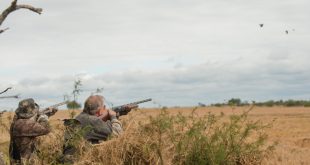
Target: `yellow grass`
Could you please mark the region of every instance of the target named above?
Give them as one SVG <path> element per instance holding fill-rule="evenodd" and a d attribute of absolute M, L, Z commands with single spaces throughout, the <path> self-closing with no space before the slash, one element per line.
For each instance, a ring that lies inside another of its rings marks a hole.
<path fill-rule="evenodd" d="M 268 157 L 264 160 L 264 164 L 310 164 L 310 108 L 298 107 L 286 108 L 288 107 L 256 107 L 250 112 L 249 119 L 254 120 L 260 120 L 266 123 L 275 120 L 272 128 L 268 129 L 267 132 L 269 136 L 268 141 L 270 143 L 277 142 L 278 144 L 273 154 Z M 227 107 L 206 107 L 204 108 L 200 108 L 196 111 L 197 115 L 203 115 L 209 113 L 219 114 L 222 112 L 226 115 L 237 114 L 241 114 L 243 111 L 248 109 L 248 107 L 239 107 L 235 108 Z M 131 112 L 136 121 L 144 121 L 150 115 L 155 115 L 159 113 L 159 109 L 145 109 Z M 7 154 L 8 150 L 9 135 L 7 131 L 3 129 L 0 129 L 0 150 Z M 68 111 L 60 111 L 54 116 L 50 118 L 53 128 L 62 123 L 61 120 L 67 118 L 70 116 Z M 192 109 L 193 108 L 171 108 L 167 111 L 173 114 L 180 112 L 184 114 L 190 114 Z M 7 123 L 8 116 L 12 116 L 12 113 L 6 113 L 1 120 Z M 120 119 L 130 124 L 130 120 L 129 116 L 125 116 Z M 54 144 L 46 144 L 51 146 Z"/>

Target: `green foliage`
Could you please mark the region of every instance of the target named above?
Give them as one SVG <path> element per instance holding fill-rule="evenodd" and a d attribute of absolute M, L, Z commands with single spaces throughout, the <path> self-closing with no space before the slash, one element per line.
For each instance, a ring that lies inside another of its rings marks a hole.
<path fill-rule="evenodd" d="M 264 147 L 267 135 L 264 133 L 264 129 L 271 125 L 265 125 L 258 121 L 255 122 L 247 120 L 248 112 L 246 112 L 241 115 L 230 116 L 228 122 L 221 123 L 221 119 L 225 116 L 222 115 L 218 117 L 212 114 L 201 117 L 195 114 L 195 109 L 194 109 L 191 116 L 187 117 L 180 113 L 176 116 L 169 115 L 164 109 L 161 114 L 155 117 L 151 117 L 149 124 L 141 126 L 143 134 L 153 137 L 153 141 L 152 145 L 149 145 L 147 150 L 152 150 L 156 152 L 161 163 L 159 164 L 165 164 L 165 159 L 163 158 L 164 146 L 170 143 L 173 144 L 173 164 L 202 164 L 206 165 L 225 164 L 258 164 L 262 161 L 264 153 L 268 151 Z"/>
<path fill-rule="evenodd" d="M 78 125 L 74 123 L 70 123 L 72 124 L 67 125 L 65 130 L 65 134 L 64 135 L 65 139 L 63 147 L 67 150 L 71 150 L 71 153 L 70 151 L 63 155 L 62 160 L 62 161 L 67 162 L 73 161 L 78 159 L 83 153 L 89 149 L 91 149 L 91 145 L 89 143 L 85 143 L 84 137 L 86 133 L 93 130 L 94 129 L 90 126 L 85 127 L 83 128 Z"/>
<path fill-rule="evenodd" d="M 218 103 L 214 104 L 211 104 L 211 106 L 220 107 L 224 106 L 224 104 Z"/>
<path fill-rule="evenodd" d="M 240 106 L 241 104 L 241 99 L 237 98 L 233 98 L 228 101 L 228 105 L 233 106 Z"/>
<path fill-rule="evenodd" d="M 282 101 L 284 100 L 280 100 L 274 101 L 276 100 L 270 100 L 263 102 L 255 102 L 254 104 L 257 106 L 264 106 L 268 107 L 279 106 L 294 107 L 299 106 L 310 107 L 310 100 L 296 100 L 288 99 L 290 100 Z M 247 106 L 251 105 L 246 101 L 242 101 L 241 99 L 236 98 L 232 98 L 226 103 L 219 103 L 211 104 L 211 106 L 221 107 L 222 106 Z"/>
<path fill-rule="evenodd" d="M 272 100 L 270 100 L 266 102 L 265 103 L 266 106 L 271 107 L 275 105 L 275 102 Z"/>
<path fill-rule="evenodd" d="M 40 139 L 37 144 L 39 149 L 37 155 L 38 157 L 37 164 L 55 164 L 66 163 L 71 161 L 78 160 L 80 156 L 91 148 L 90 144 L 86 143 L 84 139 L 84 134 L 93 128 L 89 127 L 81 128 L 79 124 L 73 123 L 75 120 L 68 119 L 68 122 L 65 127 L 62 125 L 57 125 L 53 132 L 50 133 L 48 139 Z M 68 149 L 73 152 L 63 155 L 63 149 Z M 47 141 L 53 145 L 47 145 L 45 142 Z"/>
<path fill-rule="evenodd" d="M 300 106 L 304 103 L 302 101 L 296 100 L 298 101 L 292 100 L 288 100 L 283 104 L 288 107 L 296 106 Z"/>
<path fill-rule="evenodd" d="M 70 109 L 77 109 L 81 108 L 81 104 L 77 103 L 79 102 L 73 101 L 71 101 L 67 103 L 67 108 Z"/>
<path fill-rule="evenodd" d="M 79 79 L 78 79 L 74 81 L 73 92 L 72 90 L 73 98 L 74 98 L 72 102 L 71 100 L 68 104 L 67 102 L 67 108 L 70 109 L 76 109 L 81 108 L 81 103 L 80 105 L 77 101 L 78 97 L 80 94 L 82 85 L 82 81 Z M 68 99 L 69 96 L 68 95 L 64 95 L 64 98 L 65 100 Z"/>
<path fill-rule="evenodd" d="M 310 107 L 310 101 L 304 103 L 304 107 Z"/>

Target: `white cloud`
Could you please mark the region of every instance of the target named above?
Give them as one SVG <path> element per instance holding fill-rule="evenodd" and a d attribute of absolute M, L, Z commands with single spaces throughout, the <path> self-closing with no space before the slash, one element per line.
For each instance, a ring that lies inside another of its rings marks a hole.
<path fill-rule="evenodd" d="M 44 8 L 44 13 L 39 16 L 27 11 L 18 11 L 8 17 L 2 27 L 10 27 L 10 30 L 0 35 L 1 79 L 1 89 L 13 84 L 15 91 L 25 97 L 34 97 L 47 104 L 60 100 L 63 94 L 70 92 L 76 75 L 83 73 L 84 89 L 91 89 L 104 86 L 106 98 L 118 104 L 146 97 L 153 97 L 164 105 L 191 105 L 202 102 L 222 101 L 230 97 L 242 97 L 246 99 L 299 98 L 308 98 L 309 80 L 309 67 L 307 63 L 310 59 L 309 48 L 310 35 L 307 31 L 310 27 L 309 21 L 310 17 L 307 7 L 310 3 L 305 0 L 248 1 L 244 0 L 216 0 L 171 1 L 157 0 L 145 1 L 141 0 L 121 1 L 82 1 L 70 0 L 66 1 L 54 0 L 39 1 L 35 0 L 19 1 Z M 0 9 L 4 9 L 10 2 L 0 1 Z M 6 103 L 1 101 L 4 105 L 13 105 L 17 102 Z M 264 23 L 264 28 L 259 28 L 258 23 Z M 289 30 L 289 35 L 285 35 L 285 30 Z M 83 99 L 90 93 L 85 92 Z"/>

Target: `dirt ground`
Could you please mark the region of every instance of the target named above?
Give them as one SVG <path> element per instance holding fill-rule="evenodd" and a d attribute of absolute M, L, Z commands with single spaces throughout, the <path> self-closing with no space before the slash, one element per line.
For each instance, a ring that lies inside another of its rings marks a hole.
<path fill-rule="evenodd" d="M 254 120 L 259 120 L 263 122 L 269 123 L 273 121 L 273 127 L 266 130 L 269 136 L 268 141 L 270 143 L 277 143 L 274 153 L 264 160 L 264 164 L 310 164 L 310 108 L 298 107 L 256 107 L 250 112 L 249 119 Z M 239 114 L 250 108 L 248 107 L 239 107 L 235 108 L 227 107 L 202 107 L 204 108 L 199 108 L 195 111 L 196 115 L 203 115 L 210 112 L 218 115 L 222 113 L 226 115 Z M 160 109 L 144 109 L 131 112 L 135 118 L 133 119 L 143 121 L 150 115 L 155 115 L 159 113 Z M 0 130 L 0 150 L 7 154 L 8 150 L 9 135 L 3 126 Z M 60 123 L 62 119 L 69 118 L 69 111 L 60 111 L 50 119 L 52 125 L 56 123 Z M 169 108 L 168 112 L 175 114 L 180 112 L 184 114 L 191 114 L 193 108 Z M 14 113 L 6 113 L 2 118 L 2 122 L 6 122 Z M 120 119 L 128 119 L 129 116 L 125 116 Z M 77 115 L 80 111 L 76 111 Z"/>

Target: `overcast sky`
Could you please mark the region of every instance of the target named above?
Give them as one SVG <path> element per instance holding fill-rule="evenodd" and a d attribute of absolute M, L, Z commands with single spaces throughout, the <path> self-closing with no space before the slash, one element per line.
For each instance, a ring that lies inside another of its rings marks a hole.
<path fill-rule="evenodd" d="M 113 1 L 103 0 L 43 0 L 20 0 L 20 3 L 31 4 L 44 10 L 42 15 L 23 10 L 18 11 L 10 15 L 1 27 L 11 29 L 0 35 L 0 55 L 1 59 L 0 82 L 0 89 L 4 89 L 9 86 L 15 88 L 5 95 L 20 93 L 22 98 L 34 97 L 43 107 L 63 100 L 63 94 L 71 94 L 74 80 L 79 77 L 82 81 L 84 91 L 79 98 L 82 103 L 95 88 L 104 88 L 103 93 L 107 100 L 116 105 L 145 98 L 152 98 L 159 104 L 167 106 L 181 105 L 179 106 L 195 105 L 199 102 L 206 103 L 222 102 L 233 97 L 237 97 L 243 100 L 253 100 L 262 101 L 272 99 L 310 99 L 310 37 L 309 33 L 310 25 L 310 0 L 168 0 L 117 0 Z M 17 100 L 0 100 L 0 107 L 17 108 Z M 4 9 L 10 4 L 10 0 L 0 0 L 0 10 Z M 144 106 L 158 106 L 151 103 Z M 260 23 L 264 24 L 263 28 L 258 27 Z M 289 34 L 284 33 L 287 29 Z"/>

